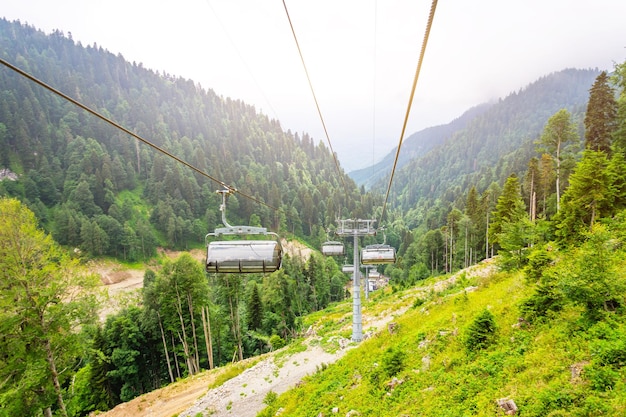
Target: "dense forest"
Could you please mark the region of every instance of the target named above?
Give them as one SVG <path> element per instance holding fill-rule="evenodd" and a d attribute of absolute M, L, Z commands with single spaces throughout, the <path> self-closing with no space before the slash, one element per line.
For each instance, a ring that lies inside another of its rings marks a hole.
<path fill-rule="evenodd" d="M 308 136 L 283 132 L 278 121 L 269 119 L 242 102 L 218 96 L 191 81 L 144 69 L 141 64 L 131 64 L 95 45 L 83 47 L 57 31 L 48 36 L 34 28 L 2 20 L 0 40 L 3 58 L 82 103 L 240 192 L 230 199 L 228 213 L 233 224 L 259 223 L 271 229 L 285 231 L 319 244 L 319 234 L 340 215 L 360 217 L 371 213 L 373 202 L 361 196 L 354 183 L 338 170 L 328 149 Z M 130 260 L 147 259 L 154 255 L 156 246 L 183 248 L 203 243 L 203 236 L 221 223 L 218 209 L 220 200 L 215 191 L 222 186 L 186 168 L 21 76 L 5 68 L 0 75 L 0 89 L 3 98 L 0 110 L 0 145 L 3 150 L 0 165 L 19 175 L 19 181 L 1 183 L 3 192 L 26 202 L 59 243 L 79 248 L 97 256 L 108 255 Z M 262 205 L 240 195 L 247 195 L 266 204 Z M 156 208 L 148 213 L 147 204 Z"/>
<path fill-rule="evenodd" d="M 178 249 L 202 248 L 206 233 L 220 225 L 218 184 L 182 166 L 5 67 L 0 72 L 0 240 L 1 329 L 0 415 L 45 415 L 78 416 L 104 409 L 199 371 L 280 347 L 298 334 L 303 316 L 344 299 L 346 278 L 336 260 L 315 254 L 307 260 L 286 256 L 282 269 L 269 275 L 206 275 L 201 265 L 187 253 L 174 260 L 157 257 L 157 246 Z M 428 277 L 455 271 L 497 254 L 501 270 L 527 270 L 530 288 L 537 288 L 521 307 L 528 321 L 545 319 L 571 301 L 578 306 L 589 323 L 596 324 L 610 314 L 622 316 L 624 286 L 617 257 L 604 247 L 621 248 L 626 200 L 626 65 L 622 64 L 610 75 L 605 72 L 571 70 L 549 76 L 481 111 L 449 140 L 433 146 L 421 157 L 407 162 L 398 175 L 384 238 L 398 250 L 398 262 L 385 268 L 394 289 L 404 288 Z M 337 217 L 376 218 L 383 198 L 358 186 L 334 165 L 334 155 L 307 135 L 284 132 L 278 124 L 242 102 L 218 96 L 193 82 L 133 65 L 95 45 L 84 47 L 58 31 L 49 36 L 29 26 L 0 19 L 1 57 L 237 190 L 227 203 L 231 223 L 263 226 L 318 248 Z M 84 261 L 105 255 L 126 262 L 149 262 L 140 302 L 99 320 L 97 314 L 103 302 L 96 277 L 84 271 Z M 600 370 L 613 382 L 624 361 L 619 358 Z M 478 324 L 478 336 L 491 332 L 487 314 Z M 600 264 L 593 259 L 593 252 L 607 255 Z M 581 89 L 587 92 L 585 104 L 578 102 Z"/>

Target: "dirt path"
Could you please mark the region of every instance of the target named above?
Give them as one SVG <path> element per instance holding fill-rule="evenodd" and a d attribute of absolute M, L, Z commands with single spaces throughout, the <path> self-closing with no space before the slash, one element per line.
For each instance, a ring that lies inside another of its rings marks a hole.
<path fill-rule="evenodd" d="M 204 416 L 221 417 L 231 416 L 242 417 L 253 417 L 265 407 L 263 400 L 270 391 L 280 394 L 293 387 L 307 375 L 314 373 L 323 363 L 328 364 L 335 362 L 346 353 L 345 348 L 334 353 L 327 352 L 318 346 L 313 346 L 302 352 L 296 353 L 286 359 L 283 365 L 277 365 L 273 355 L 263 360 L 236 377 L 228 381 L 221 386 L 211 390 L 179 416 L 184 417 L 194 417 L 200 413 Z"/>

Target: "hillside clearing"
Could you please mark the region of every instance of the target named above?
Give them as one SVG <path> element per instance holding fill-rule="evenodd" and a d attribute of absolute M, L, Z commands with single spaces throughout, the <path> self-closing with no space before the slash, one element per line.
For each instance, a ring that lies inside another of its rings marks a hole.
<path fill-rule="evenodd" d="M 266 354 L 260 358 L 250 358 L 240 363 L 204 372 L 193 377 L 182 380 L 124 403 L 101 415 L 105 417 L 119 417 L 132 415 L 138 417 L 170 417 L 174 415 L 186 416 L 207 415 L 220 417 L 231 416 L 243 417 L 254 416 L 265 407 L 263 400 L 270 391 L 279 394 L 295 386 L 307 375 L 314 373 L 317 369 L 337 361 L 350 349 L 359 346 L 338 335 L 349 333 L 352 325 L 351 312 L 342 316 L 339 320 L 342 324 L 341 329 L 325 340 L 316 334 L 314 325 L 307 333 L 307 337 L 299 344 L 300 349 L 293 349 L 294 343 L 278 351 Z M 389 323 L 406 312 L 413 304 L 416 297 L 423 293 L 444 291 L 455 284 L 458 278 L 464 275 L 468 277 L 488 274 L 494 267 L 493 262 L 485 262 L 479 265 L 471 267 L 445 279 L 433 282 L 428 285 L 407 290 L 390 305 L 382 310 L 373 308 L 373 303 L 365 303 L 363 310 L 363 329 L 367 330 L 365 337 L 384 331 Z M 248 368 L 219 386 L 209 389 L 219 376 L 227 372 L 230 366 L 242 366 Z"/>

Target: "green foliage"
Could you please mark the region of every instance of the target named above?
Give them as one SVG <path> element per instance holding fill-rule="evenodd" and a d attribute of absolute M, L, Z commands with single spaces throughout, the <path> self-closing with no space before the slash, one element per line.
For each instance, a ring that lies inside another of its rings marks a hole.
<path fill-rule="evenodd" d="M 0 198 L 0 264 L 0 355 L 4 364 L 0 369 L 0 379 L 4 382 L 0 386 L 0 415 L 39 415 L 39 410 L 50 407 L 56 409 L 60 415 L 67 416 L 67 409 L 62 388 L 75 371 L 61 372 L 72 367 L 84 354 L 85 341 L 78 329 L 93 322 L 98 304 L 96 286 L 98 282 L 94 276 L 84 273 L 52 239 L 38 228 L 34 214 L 18 201 L 13 199 Z"/>
<path fill-rule="evenodd" d="M 278 396 L 274 391 L 270 390 L 266 395 L 263 401 L 263 403 L 271 407 L 272 406 L 275 404 L 278 397 Z"/>
<path fill-rule="evenodd" d="M 626 278 L 620 273 L 619 262 L 621 255 L 617 248 L 618 243 L 604 225 L 595 225 L 587 235 L 587 241 L 581 246 L 573 250 L 570 260 L 560 263 L 558 267 L 558 284 L 566 297 L 574 303 L 583 306 L 588 317 L 592 319 L 597 319 L 607 312 L 612 311 L 625 304 L 623 295 L 626 290 Z"/>
<path fill-rule="evenodd" d="M 404 363 L 406 355 L 400 348 L 390 347 L 383 354 L 381 360 L 381 368 L 385 374 L 388 378 L 392 377 L 400 373 L 404 368 Z"/>
<path fill-rule="evenodd" d="M 287 344 L 286 343 L 280 336 L 276 335 L 272 335 L 269 339 L 269 343 L 270 345 L 272 350 L 277 350 L 285 346 Z"/>
<path fill-rule="evenodd" d="M 505 229 L 506 225 L 520 221 L 525 215 L 524 203 L 521 197 L 521 190 L 518 178 L 514 173 L 507 178 L 502 194 L 498 198 L 495 211 L 493 214 L 492 220 L 489 227 L 490 239 L 492 243 L 498 243 L 502 233 L 505 233 L 504 237 L 508 236 Z"/>
<path fill-rule="evenodd" d="M 316 143 L 308 134 L 294 134 L 239 100 L 224 99 L 211 90 L 200 89 L 192 81 L 159 74 L 128 62 L 101 48 L 84 47 L 59 32 L 49 35 L 21 23 L 2 20 L 0 24 L 0 43 L 9 61 L 19 62 L 50 80 L 66 80 L 83 103 L 98 103 L 93 109 L 113 119 L 179 158 L 235 187 L 253 199 L 233 197 L 228 205 L 228 214 L 233 223 L 256 225 L 314 240 L 318 230 L 333 222 L 338 213 L 371 213 L 382 197 L 373 195 L 362 197 L 352 180 L 340 181 L 331 151 L 321 142 Z M 79 248 L 93 256 L 111 256 L 130 261 L 145 260 L 154 257 L 156 245 L 179 249 L 203 245 L 205 234 L 219 225 L 219 202 L 211 181 L 173 160 L 124 138 L 124 134 L 93 117 L 66 106 L 63 100 L 51 99 L 50 93 L 42 89 L 31 89 L 28 80 L 2 76 L 0 84 L 4 104 L 0 112 L 0 168 L 9 168 L 21 175 L 17 181 L 4 181 L 0 191 L 28 203 L 61 244 Z M 115 219 L 120 227 L 104 228 L 102 216 Z M 262 201 L 277 209 L 276 213 L 257 202 Z M 129 192 L 138 198 L 129 202 L 125 197 Z"/>
<path fill-rule="evenodd" d="M 590 90 L 589 100 L 584 120 L 585 128 L 585 144 L 586 148 L 603 152 L 609 155 L 611 148 L 611 139 L 616 126 L 617 116 L 617 103 L 615 99 L 615 93 L 613 89 L 609 84 L 609 78 L 606 71 L 602 71 L 598 76 Z"/>
<path fill-rule="evenodd" d="M 495 318 L 491 312 L 487 309 L 484 309 L 473 321 L 467 329 L 466 329 L 464 337 L 464 347 L 470 352 L 475 352 L 486 348 L 494 342 L 494 338 L 497 328 Z"/>

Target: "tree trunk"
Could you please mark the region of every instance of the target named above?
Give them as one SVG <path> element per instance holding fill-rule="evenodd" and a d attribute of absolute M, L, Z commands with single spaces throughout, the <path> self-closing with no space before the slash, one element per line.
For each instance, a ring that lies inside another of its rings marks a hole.
<path fill-rule="evenodd" d="M 46 339 L 44 343 L 44 348 L 46 353 L 46 357 L 51 375 L 54 388 L 57 397 L 57 401 L 61 415 L 64 417 L 68 416 L 64 402 L 61 387 L 59 380 L 59 375 L 57 371 L 51 344 L 49 339 Z"/>
<path fill-rule="evenodd" d="M 190 356 L 186 333 L 183 316 L 182 315 L 182 303 L 180 298 L 180 294 L 176 285 L 176 290 L 177 302 L 176 307 L 180 322 L 181 326 L 181 333 L 178 334 L 180 340 L 183 345 L 183 350 L 188 368 L 189 374 L 192 375 L 194 374 L 193 361 L 190 362 Z"/>
<path fill-rule="evenodd" d="M 226 278 L 227 287 L 228 291 L 228 298 L 230 311 L 230 315 L 232 326 L 233 335 L 237 343 L 238 350 L 239 354 L 239 360 L 243 360 L 242 343 L 238 311 L 237 307 L 238 303 L 233 304 L 233 299 L 235 296 L 230 286 L 230 282 L 228 278 Z"/>
<path fill-rule="evenodd" d="M 176 353 L 175 345 L 175 341 L 173 333 L 171 334 L 173 350 L 174 360 L 175 365 L 177 373 L 177 378 L 181 378 L 181 375 L 178 361 Z"/>
<path fill-rule="evenodd" d="M 162 340 L 167 363 L 168 371 L 170 377 L 170 381 L 173 383 L 175 381 L 172 370 L 169 354 L 167 347 L 164 331 L 162 324 L 160 313 L 157 310 L 157 313 Z"/>
<path fill-rule="evenodd" d="M 209 367 L 209 369 L 213 369 L 214 367 L 212 346 L 209 308 L 207 305 L 205 314 L 205 307 L 202 307 L 202 320 L 204 333 L 205 337 L 205 341 L 207 352 Z"/>
<path fill-rule="evenodd" d="M 195 366 L 197 371 L 201 370 L 200 369 L 199 355 L 198 348 L 196 331 L 195 322 L 193 311 L 193 301 L 190 292 L 187 292 L 188 305 L 189 309 L 192 328 L 192 334 L 194 346 L 195 354 Z"/>

